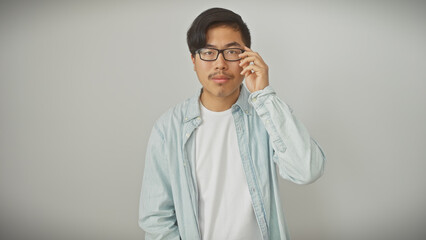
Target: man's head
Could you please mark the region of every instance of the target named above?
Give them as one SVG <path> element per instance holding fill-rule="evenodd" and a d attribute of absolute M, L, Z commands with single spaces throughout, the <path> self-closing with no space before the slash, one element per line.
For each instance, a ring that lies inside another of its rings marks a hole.
<path fill-rule="evenodd" d="M 247 26 L 242 19 L 241 16 L 229 10 L 221 8 L 211 8 L 201 13 L 193 22 L 187 33 L 187 43 L 190 51 L 193 56 L 195 55 L 195 51 L 206 46 L 206 34 L 209 28 L 220 25 L 232 27 L 235 30 L 240 32 L 242 40 L 246 46 L 250 48 L 251 44 L 251 39 L 250 32 Z"/>
<path fill-rule="evenodd" d="M 243 52 L 244 46 L 250 47 L 251 41 L 249 30 L 239 15 L 229 10 L 220 8 L 213 8 L 207 10 L 202 13 L 195 19 L 187 33 L 187 41 L 194 67 L 200 82 L 203 86 L 203 96 L 212 99 L 222 98 L 225 99 L 236 99 L 239 94 L 239 88 L 244 78 L 240 73 L 242 69 L 239 65 L 239 60 L 238 53 Z"/>

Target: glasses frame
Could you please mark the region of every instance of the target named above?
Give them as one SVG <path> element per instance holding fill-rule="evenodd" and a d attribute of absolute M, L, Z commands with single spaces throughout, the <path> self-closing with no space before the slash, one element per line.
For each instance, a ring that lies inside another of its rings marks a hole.
<path fill-rule="evenodd" d="M 241 60 L 243 58 L 241 58 L 234 60 L 230 60 L 226 59 L 226 58 L 223 52 L 227 50 L 233 49 L 237 49 L 241 51 L 241 53 L 244 53 L 245 51 L 244 49 L 238 48 L 233 48 L 219 49 L 209 47 L 207 48 L 201 48 L 196 50 L 196 53 L 198 53 L 201 60 L 210 62 L 212 61 L 216 61 L 221 53 L 222 53 L 223 58 L 227 61 L 233 62 Z M 203 49 L 210 49 L 218 51 L 218 54 L 217 54 L 215 59 L 208 60 L 202 59 L 200 51 Z"/>

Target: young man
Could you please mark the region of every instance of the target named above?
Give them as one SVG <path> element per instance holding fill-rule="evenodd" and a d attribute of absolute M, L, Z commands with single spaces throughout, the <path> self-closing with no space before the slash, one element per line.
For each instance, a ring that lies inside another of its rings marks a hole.
<path fill-rule="evenodd" d="M 259 54 L 250 49 L 251 42 L 249 30 L 239 15 L 229 10 L 218 8 L 212 8 L 200 14 L 194 21 L 187 34 L 187 40 L 194 68 L 199 80 L 203 87 L 196 95 L 171 109 L 155 123 L 148 143 L 140 203 L 139 225 L 146 233 L 146 239 L 182 239 L 189 240 L 202 239 L 206 240 L 227 239 L 232 240 L 289 239 L 282 211 L 278 189 L 276 167 L 281 177 L 299 184 L 311 183 L 322 175 L 325 157 L 319 146 L 310 136 L 303 124 L 297 120 L 288 106 L 278 98 L 275 92 L 269 84 L 268 67 Z M 245 78 L 245 85 L 241 84 Z"/>

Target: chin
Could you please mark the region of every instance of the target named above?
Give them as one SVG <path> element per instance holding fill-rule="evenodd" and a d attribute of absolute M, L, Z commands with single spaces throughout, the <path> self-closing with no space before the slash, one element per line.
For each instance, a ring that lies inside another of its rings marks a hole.
<path fill-rule="evenodd" d="M 216 96 L 221 97 L 227 97 L 232 95 L 239 89 L 235 88 L 237 89 L 220 89 L 220 90 L 215 93 L 217 93 Z"/>

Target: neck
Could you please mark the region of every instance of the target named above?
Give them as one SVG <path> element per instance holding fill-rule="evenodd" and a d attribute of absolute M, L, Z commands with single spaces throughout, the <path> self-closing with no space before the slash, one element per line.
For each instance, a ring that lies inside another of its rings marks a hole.
<path fill-rule="evenodd" d="M 233 104 L 237 101 L 240 94 L 241 89 L 241 85 L 240 88 L 231 95 L 230 96 L 222 97 L 215 96 L 209 93 L 203 89 L 203 90 L 200 97 L 201 102 L 205 108 L 206 108 L 211 111 L 219 112 L 224 111 L 232 107 Z"/>

